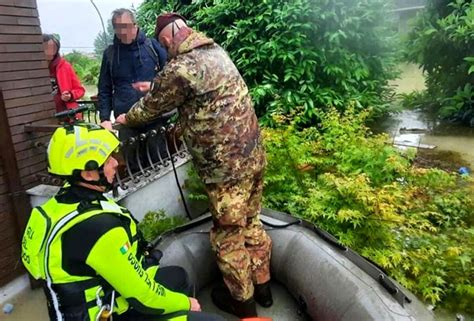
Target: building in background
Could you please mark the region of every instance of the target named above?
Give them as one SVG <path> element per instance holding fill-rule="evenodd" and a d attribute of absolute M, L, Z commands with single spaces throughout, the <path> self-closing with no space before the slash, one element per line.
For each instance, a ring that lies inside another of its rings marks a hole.
<path fill-rule="evenodd" d="M 411 20 L 416 17 L 417 13 L 425 8 L 427 0 L 394 0 L 395 3 L 393 11 L 396 15 L 398 23 L 398 30 L 400 34 L 405 34 L 409 32 L 411 28 L 410 23 Z"/>

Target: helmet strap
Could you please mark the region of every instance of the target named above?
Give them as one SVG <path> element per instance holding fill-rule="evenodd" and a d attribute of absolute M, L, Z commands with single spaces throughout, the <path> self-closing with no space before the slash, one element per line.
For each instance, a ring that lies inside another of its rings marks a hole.
<path fill-rule="evenodd" d="M 76 184 L 80 182 L 96 186 L 105 187 L 104 193 L 109 191 L 113 189 L 113 184 L 109 183 L 104 173 L 104 169 L 103 166 L 98 169 L 99 175 L 99 179 L 95 181 L 89 181 L 84 179 L 80 173 L 80 171 L 75 171 L 75 173 L 67 180 L 72 184 Z"/>

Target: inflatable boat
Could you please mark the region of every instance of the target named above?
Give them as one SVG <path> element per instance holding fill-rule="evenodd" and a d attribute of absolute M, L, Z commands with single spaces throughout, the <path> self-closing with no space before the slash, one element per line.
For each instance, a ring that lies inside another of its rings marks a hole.
<path fill-rule="evenodd" d="M 269 308 L 258 307 L 259 316 L 268 317 L 275 321 L 321 320 L 342 321 L 425 320 L 434 320 L 434 316 L 414 295 L 387 276 L 383 270 L 340 243 L 330 234 L 309 223 L 279 212 L 263 209 L 261 219 L 273 242 L 271 265 L 274 305 Z M 214 307 L 210 298 L 210 290 L 220 276 L 209 242 L 209 231 L 212 225 L 211 216 L 207 214 L 162 235 L 153 244 L 164 253 L 160 262 L 161 266 L 178 265 L 186 269 L 195 285 L 195 295 L 200 301 L 204 311 L 218 313 L 230 320 L 238 320 Z"/>

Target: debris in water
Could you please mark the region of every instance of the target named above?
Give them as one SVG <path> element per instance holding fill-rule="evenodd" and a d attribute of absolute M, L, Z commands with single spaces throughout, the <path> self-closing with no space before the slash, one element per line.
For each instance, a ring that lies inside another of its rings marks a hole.
<path fill-rule="evenodd" d="M 465 167 L 460 167 L 458 171 L 458 172 L 461 176 L 465 177 L 469 176 L 469 168 Z"/>
<path fill-rule="evenodd" d="M 425 144 L 408 142 L 409 141 L 405 141 L 401 142 L 394 142 L 393 144 L 394 146 L 413 147 L 421 149 L 435 149 L 436 147 L 436 145 Z"/>
<path fill-rule="evenodd" d="M 7 314 L 13 313 L 12 312 L 14 308 L 13 304 L 9 303 L 5 303 L 3 307 L 3 311 L 6 315 Z"/>
<path fill-rule="evenodd" d="M 409 128 L 403 127 L 399 129 L 400 133 L 427 133 L 428 131 L 428 129 L 420 128 Z"/>
<path fill-rule="evenodd" d="M 464 321 L 465 319 L 463 315 L 461 314 L 456 314 L 456 321 Z"/>

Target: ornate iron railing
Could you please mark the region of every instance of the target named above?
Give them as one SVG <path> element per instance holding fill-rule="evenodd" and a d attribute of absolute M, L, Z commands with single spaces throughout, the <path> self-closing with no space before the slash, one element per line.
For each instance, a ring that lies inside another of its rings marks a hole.
<path fill-rule="evenodd" d="M 186 146 L 177 133 L 179 132 L 174 124 L 165 126 L 161 126 L 122 141 L 120 142 L 119 166 L 116 176 L 117 187 L 113 190 L 119 194 L 118 187 L 124 192 L 134 190 L 160 177 L 163 173 L 167 172 L 177 164 L 187 161 L 190 157 Z M 61 121 L 56 124 L 25 124 L 25 132 L 51 132 L 58 127 L 65 125 L 60 122 L 68 122 L 75 115 L 74 111 L 55 114 Z M 99 124 L 100 120 L 97 110 L 97 106 L 96 101 L 79 101 L 79 110 L 82 114 L 84 121 Z M 52 177 L 46 173 L 39 174 L 40 182 L 47 184 L 61 185 L 62 181 L 56 177 Z M 35 146 L 45 152 L 47 144 L 42 141 L 36 141 Z M 114 126 L 114 131 L 118 133 L 120 130 L 120 126 Z"/>

